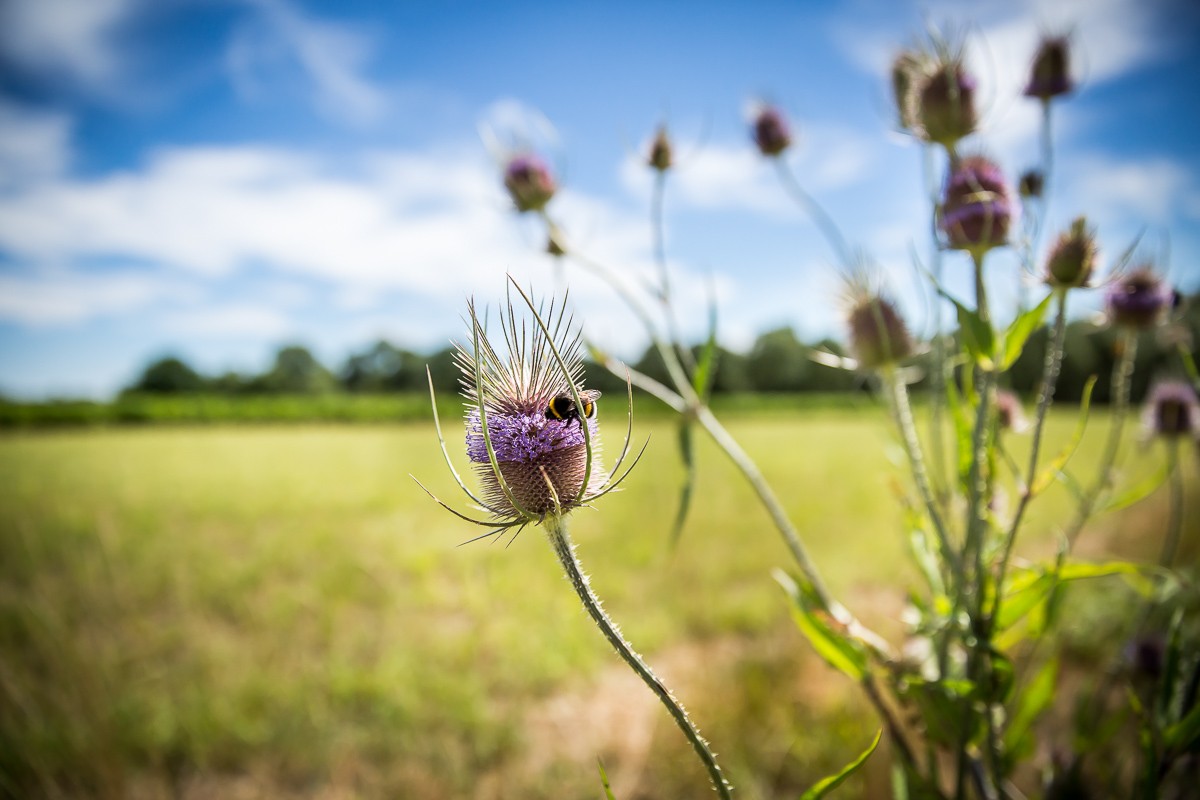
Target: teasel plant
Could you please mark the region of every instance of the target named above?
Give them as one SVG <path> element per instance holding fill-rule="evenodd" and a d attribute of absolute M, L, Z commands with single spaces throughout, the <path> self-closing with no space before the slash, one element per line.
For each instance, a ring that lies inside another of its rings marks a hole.
<path fill-rule="evenodd" d="M 475 515 L 456 510 L 419 484 L 438 504 L 462 520 L 489 530 L 467 542 L 511 533 L 513 537 L 530 525 L 541 526 L 583 608 L 618 654 L 660 700 L 695 751 L 720 798 L 730 799 L 732 790 L 711 749 L 679 701 L 622 634 L 597 597 L 578 558 L 567 524 L 572 512 L 589 506 L 619 487 L 639 461 L 644 445 L 622 473 L 620 468 L 630 454 L 632 431 L 632 387 L 627 385 L 627 428 L 621 451 L 611 472 L 605 470 L 600 459 L 600 434 L 595 395 L 584 388 L 581 335 L 567 311 L 567 299 L 539 304 L 510 277 L 510 291 L 498 319 L 503 347 L 493 341 L 472 300 L 468 304 L 469 346 L 457 345 L 455 354 L 465 404 L 466 450 L 482 489 L 476 494 L 464 482 L 450 459 L 438 416 L 432 381 L 430 391 L 436 430 L 445 461 L 457 485 L 474 504 Z M 520 304 L 514 304 L 511 292 L 518 294 Z"/>
<path fill-rule="evenodd" d="M 678 412 L 684 479 L 670 541 L 682 535 L 696 475 L 693 430 L 697 425 L 726 453 L 754 490 L 791 553 L 794 569 L 776 571 L 800 629 L 822 659 L 860 685 L 889 736 L 896 796 L 992 800 L 1024 797 L 1013 781 L 1038 750 L 1037 725 L 1056 700 L 1061 661 L 1051 638 L 1068 584 L 1095 579 L 1123 579 L 1144 596 L 1166 591 L 1182 511 L 1172 511 L 1160 566 L 1118 560 L 1091 562 L 1074 556 L 1075 540 L 1095 515 L 1125 507 L 1155 491 L 1162 477 L 1115 491 L 1138 336 L 1158 326 L 1173 301 L 1170 289 L 1148 264 L 1126 271 L 1136 242 L 1099 281 L 1096 233 L 1083 216 L 1072 221 L 1035 266 L 1039 241 L 1019 226 L 1030 196 L 1044 192 L 1053 161 L 1048 109 L 1044 114 L 1040 169 L 1015 192 L 1001 166 L 968 141 L 979 129 L 975 78 L 968 72 L 962 39 L 933 37 L 925 47 L 901 52 L 892 74 L 899 126 L 921 143 L 929 204 L 930 263 L 919 264 L 936 299 L 929 343 L 913 335 L 899 305 L 870 274 L 833 219 L 801 185 L 785 160 L 796 139 L 792 125 L 775 105 L 759 105 L 751 121 L 751 138 L 762 157 L 773 160 L 784 189 L 823 234 L 847 283 L 845 318 L 851 356 L 815 352 L 819 363 L 855 371 L 879 390 L 889 410 L 912 481 L 897 489 L 910 551 L 923 585 L 911 591 L 910 640 L 897 649 L 860 623 L 829 591 L 781 503 L 753 461 L 716 418 L 709 405 L 716 367 L 716 306 L 710 300 L 708 337 L 694 356 L 674 325 L 663 230 L 663 205 L 673 163 L 667 130 L 658 129 L 644 163 L 656 172 L 650 222 L 659 277 L 640 294 L 615 271 L 577 249 L 555 217 L 551 195 L 532 207 L 507 184 L 517 210 L 542 220 L 550 252 L 607 282 L 640 321 L 667 371 L 664 383 L 629 368 L 590 342 L 595 360 Z M 1092 382 L 1086 386 L 1073 431 L 1053 456 L 1044 455 L 1046 429 L 1065 350 L 1069 297 L 1097 288 L 1105 289 L 1107 317 L 1118 334 L 1107 439 L 1090 485 L 1071 477 L 1072 460 L 1088 428 Z M 1162 689 L 1157 715 L 1142 713 L 1146 766 L 1138 776 L 1142 796 L 1153 797 L 1171 768 L 1200 745 L 1200 658 L 1182 623 L 1173 623 L 1167 660 L 1176 664 L 1172 687 Z M 1064 484 L 1074 497 L 1073 516 L 1060 528 L 1057 554 L 1047 562 L 1022 559 L 1016 546 L 1033 502 L 1054 484 Z M 989 253 L 1014 248 L 1026 273 L 1035 277 L 1046 294 L 1008 320 L 996 313 L 988 293 Z M 1051 315 L 1032 420 L 1018 426 L 1020 402 L 1004 389 L 1009 371 Z M 1047 106 L 1070 88 L 1065 40 L 1056 40 L 1037 53 L 1026 93 Z M 908 393 L 922 375 L 921 360 L 928 364 L 931 422 L 923 436 Z M 968 267 L 974 291 L 964 300 L 943 285 L 944 269 Z M 1069 776 L 1083 754 L 1075 753 L 1048 767 L 1047 796 Z M 1027 460 L 1015 458 L 1006 440 L 1024 431 L 1031 435 Z M 954 310 L 953 335 L 943 333 L 942 307 Z M 1189 349 L 1179 348 L 1189 375 L 1200 383 Z M 874 749 L 874 744 L 832 781 L 858 768 Z M 1167 457 L 1173 481 L 1178 480 L 1177 455 Z M 1016 502 L 1006 501 L 1007 481 L 1015 486 Z"/>

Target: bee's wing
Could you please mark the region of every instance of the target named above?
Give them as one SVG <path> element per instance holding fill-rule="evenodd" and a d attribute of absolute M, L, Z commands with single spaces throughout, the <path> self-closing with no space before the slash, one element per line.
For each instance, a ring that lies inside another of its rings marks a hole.
<path fill-rule="evenodd" d="M 579 392 L 580 398 L 585 401 L 596 401 L 602 394 L 602 392 L 598 390 L 583 390 Z"/>

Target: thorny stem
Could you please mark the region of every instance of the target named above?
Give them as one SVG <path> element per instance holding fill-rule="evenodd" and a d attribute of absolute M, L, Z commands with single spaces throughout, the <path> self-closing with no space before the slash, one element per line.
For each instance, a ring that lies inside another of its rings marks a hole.
<path fill-rule="evenodd" d="M 651 219 L 653 234 L 655 258 L 659 271 L 659 286 L 656 293 L 661 305 L 669 339 L 675 346 L 680 358 L 690 371 L 694 371 L 696 366 L 690 350 L 683 344 L 674 315 L 671 300 L 671 288 L 666 253 L 664 215 L 663 211 L 667 172 L 656 171 L 651 203 Z"/>
<path fill-rule="evenodd" d="M 1166 441 L 1167 447 L 1168 468 L 1170 476 L 1170 502 L 1167 534 L 1159 561 L 1160 565 L 1168 569 L 1173 566 L 1181 536 L 1183 514 L 1183 472 L 1178 458 L 1179 448 L 1179 437 L 1172 437 Z"/>
<path fill-rule="evenodd" d="M 995 391 L 995 375 L 992 368 L 986 369 L 976 366 L 976 381 L 978 404 L 971 445 L 972 459 L 967 480 L 968 495 L 966 529 L 963 551 L 964 571 L 968 562 L 973 559 L 973 587 L 964 586 L 955 599 L 955 611 L 968 591 L 972 596 L 967 610 L 971 625 L 971 633 L 975 641 L 968 649 L 967 679 L 975 682 L 979 680 L 978 670 L 988 667 L 983 651 L 987 646 L 988 632 L 983 625 L 982 614 L 987 577 L 984 567 L 984 541 L 987 524 L 987 501 L 991 476 L 986 469 L 988 458 L 988 434 L 991 429 L 992 408 Z M 984 251 L 971 252 L 975 274 L 976 312 L 984 324 L 991 324 L 983 273 Z M 972 711 L 966 710 L 962 719 L 963 740 L 959 745 L 957 765 L 956 796 L 962 796 L 969 761 L 966 746 L 966 734 Z M 990 708 L 985 708 L 988 731 L 989 756 L 996 762 L 994 723 Z M 985 791 L 984 796 L 992 796 L 992 791 Z"/>
<path fill-rule="evenodd" d="M 952 546 L 930 483 L 905 384 L 896 369 L 890 368 L 883 372 L 882 379 L 887 391 L 887 396 L 894 420 L 901 433 L 901 440 L 919 493 L 935 530 L 943 560 L 950 566 L 958 586 L 962 585 L 962 567 Z"/>
<path fill-rule="evenodd" d="M 660 336 L 649 311 L 645 308 L 636 295 L 604 265 L 564 245 L 567 256 L 573 259 L 583 267 L 609 284 L 621 297 L 642 323 L 664 363 L 673 383 L 677 386 L 680 394 L 689 404 L 694 404 L 697 399 L 689 381 L 673 349 Z M 560 230 L 549 216 L 542 212 L 544 221 L 559 242 L 563 244 Z"/>
<path fill-rule="evenodd" d="M 682 706 L 641 657 L 624 638 L 616 624 L 603 609 L 600 601 L 592 590 L 589 582 L 575 554 L 564 517 L 551 514 L 546 520 L 545 526 L 549 540 L 567 576 L 589 615 L 621 657 L 661 701 L 695 750 L 719 795 L 726 800 L 732 800 L 732 787 L 725 778 L 710 748 Z"/>
<path fill-rule="evenodd" d="M 1056 298 L 1056 315 L 1052 335 L 1045 356 L 1041 386 L 1033 432 L 1028 469 L 1024 479 L 1020 498 L 1006 536 L 1002 555 L 999 564 L 994 595 L 989 619 L 994 619 L 999 610 L 1006 573 L 1020 525 L 1033 496 L 1033 484 L 1036 480 L 1039 455 L 1045 424 L 1052 401 L 1061 367 L 1066 326 L 1066 290 L 1060 290 Z"/>
<path fill-rule="evenodd" d="M 799 568 L 824 608 L 848 629 L 849 633 L 879 650 L 886 650 L 887 643 L 863 625 L 843 606 L 834 600 L 781 504 L 755 463 L 721 424 L 693 388 L 675 354 L 661 339 L 648 311 L 617 277 L 603 265 L 567 248 L 567 254 L 612 286 L 643 324 L 665 364 L 675 391 L 646 376 L 631 376 L 631 380 L 681 413 L 695 418 L 741 472 L 759 497 Z M 913 752 L 900 726 L 879 693 L 873 676 L 868 673 L 862 680 L 865 692 L 884 721 L 901 756 L 916 768 Z M 544 221 L 554 234 L 559 230 L 550 218 L 543 213 Z M 614 371 L 611 364 L 606 361 L 605 366 Z"/>
<path fill-rule="evenodd" d="M 934 175 L 934 146 L 927 143 L 922 147 L 924 176 L 930 203 L 930 265 L 934 280 L 932 308 L 933 322 L 932 360 L 930 389 L 932 396 L 930 406 L 931 446 L 933 457 L 932 463 L 935 479 L 946 487 L 946 471 L 942 416 L 945 399 L 945 341 L 942 330 L 943 302 L 937 290 L 942 278 L 942 258 L 937 226 L 939 216 L 940 198 Z"/>
<path fill-rule="evenodd" d="M 811 218 L 834 251 L 845 269 L 849 269 L 853 264 L 853 258 L 844 238 L 834 220 L 816 200 L 806 192 L 795 177 L 784 158 L 775 156 L 774 160 L 782 183 L 787 191 Z"/>
<path fill-rule="evenodd" d="M 1080 502 L 1074 519 L 1066 535 L 1068 548 L 1072 547 L 1090 516 L 1101 493 L 1111 485 L 1114 469 L 1122 438 L 1129 402 L 1130 382 L 1137 350 L 1137 336 L 1135 331 L 1127 327 L 1122 327 L 1117 340 L 1118 358 L 1112 376 L 1111 400 L 1113 407 L 1109 433 L 1100 463 L 1100 469 L 1093 485 Z"/>

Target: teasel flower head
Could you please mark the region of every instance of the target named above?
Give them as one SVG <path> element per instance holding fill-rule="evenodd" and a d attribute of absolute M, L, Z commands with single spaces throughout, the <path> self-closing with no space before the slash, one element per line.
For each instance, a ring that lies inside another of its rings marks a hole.
<path fill-rule="evenodd" d="M 665 125 L 659 127 L 651 144 L 646 163 L 653 169 L 659 172 L 665 172 L 673 166 L 673 148 Z"/>
<path fill-rule="evenodd" d="M 521 298 L 515 308 L 511 296 L 499 315 L 499 337 L 490 334 L 472 302 L 468 304 L 470 344 L 456 346 L 455 359 L 465 400 L 466 452 L 482 487 L 476 495 L 459 479 L 447 454 L 435 408 L 435 419 L 448 465 L 460 487 L 488 518 L 478 520 L 437 502 L 463 519 L 492 529 L 486 536 L 559 517 L 614 490 L 630 469 L 613 481 L 600 462 L 600 431 L 596 411 L 598 393 L 587 391 L 583 385 L 581 334 L 565 311 L 565 301 L 536 304 L 515 282 L 511 285 Z M 614 470 L 618 471 L 629 450 L 629 432 Z"/>
<path fill-rule="evenodd" d="M 771 157 L 778 156 L 792 144 L 792 136 L 789 124 L 780 110 L 773 106 L 764 104 L 759 107 L 753 117 L 753 138 L 760 152 L 765 156 Z"/>
<path fill-rule="evenodd" d="M 1070 93 L 1074 87 L 1069 68 L 1070 54 L 1070 46 L 1068 38 L 1064 36 L 1052 36 L 1042 39 L 1032 64 L 1030 78 L 1024 90 L 1024 96 L 1036 98 L 1046 102 L 1055 97 Z"/>
<path fill-rule="evenodd" d="M 1152 328 L 1160 321 L 1173 302 L 1173 291 L 1149 265 L 1146 264 L 1118 277 L 1107 289 L 1106 306 L 1109 321 L 1116 325 L 1141 330 Z"/>
<path fill-rule="evenodd" d="M 513 156 L 508 162 L 504 171 L 504 184 L 518 212 L 541 211 L 553 197 L 557 188 L 555 180 L 547 164 L 538 156 L 532 153 L 523 153 Z"/>
<path fill-rule="evenodd" d="M 1000 430 L 1005 431 L 1011 431 L 1015 433 L 1023 433 L 1028 430 L 1030 426 L 1019 397 L 1013 392 L 1006 390 L 999 390 L 996 394 L 997 419 Z"/>
<path fill-rule="evenodd" d="M 945 185 L 940 225 L 947 238 L 947 244 L 951 249 L 966 250 L 978 253 L 1006 244 L 1010 227 L 1017 211 L 1010 194 L 1010 190 L 999 167 L 991 160 L 980 154 L 961 159 L 954 165 Z"/>
<path fill-rule="evenodd" d="M 1047 258 L 1044 280 L 1046 284 L 1057 289 L 1086 288 L 1089 284 L 1095 268 L 1098 252 L 1094 229 L 1089 228 L 1085 217 L 1081 216 L 1073 221 L 1071 227 L 1058 237 Z"/>
<path fill-rule="evenodd" d="M 935 53 L 928 60 L 915 88 L 914 105 L 914 120 L 922 138 L 949 148 L 976 130 L 978 123 L 975 101 L 976 81 L 966 70 L 961 46 L 956 47 L 946 42 L 935 42 Z"/>
<path fill-rule="evenodd" d="M 914 345 L 906 324 L 895 304 L 860 273 L 848 279 L 845 293 L 847 325 L 851 352 L 861 369 L 874 370 L 894 365 L 913 355 Z"/>
<path fill-rule="evenodd" d="M 1043 195 L 1045 184 L 1045 177 L 1043 171 L 1036 169 L 1029 169 L 1022 173 L 1019 179 L 1018 190 L 1020 197 L 1026 199 L 1031 198 L 1040 199 Z"/>
<path fill-rule="evenodd" d="M 1146 402 L 1143 414 L 1143 426 L 1148 434 L 1165 438 L 1190 437 L 1200 432 L 1200 408 L 1195 391 L 1189 383 L 1178 380 L 1164 380 L 1156 384 L 1152 389 Z"/>

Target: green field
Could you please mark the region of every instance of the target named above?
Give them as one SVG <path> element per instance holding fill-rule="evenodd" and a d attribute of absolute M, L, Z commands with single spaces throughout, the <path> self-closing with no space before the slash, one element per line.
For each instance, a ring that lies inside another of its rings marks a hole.
<path fill-rule="evenodd" d="M 478 531 L 438 508 L 411 480 L 410 473 L 461 509 L 430 426 L 414 425 L 135 428 L 8 434 L 0 439 L 0 795 L 56 797 L 601 798 L 595 759 L 603 758 L 619 799 L 709 796 L 706 777 L 666 715 L 586 620 L 538 530 L 527 530 L 513 541 L 459 545 Z M 742 798 L 791 797 L 862 748 L 876 729 L 854 690 L 815 658 L 792 625 L 770 570 L 789 566 L 786 552 L 748 488 L 713 446 L 701 446 L 699 482 L 690 524 L 677 551 L 666 546 L 681 474 L 674 451 L 674 427 L 661 417 L 634 424 L 637 439 L 651 438 L 645 457 L 621 491 L 572 519 L 579 554 L 608 610 L 681 698 L 724 761 Z M 858 613 L 898 642 L 907 568 L 893 493 L 904 483 L 898 453 L 881 413 L 868 409 L 732 415 L 728 425 L 770 478 L 832 587 Z M 1086 549 L 1156 553 L 1167 506 L 1162 491 L 1135 508 L 1099 519 L 1088 533 Z M 1022 546 L 1026 554 L 1045 553 L 1068 496 L 1056 486 L 1035 509 Z M 1131 432 L 1127 478 L 1149 473 L 1162 453 L 1134 447 Z M 1052 420 L 1049 453 L 1067 437 L 1072 418 Z M 1093 435 L 1075 458 L 1084 475 L 1100 444 Z M 618 450 L 621 427 L 610 420 L 605 433 L 609 459 Z M 863 779 L 875 790 L 884 786 L 881 760 Z M 455 458 L 461 429 L 451 419 L 447 433 Z"/>

